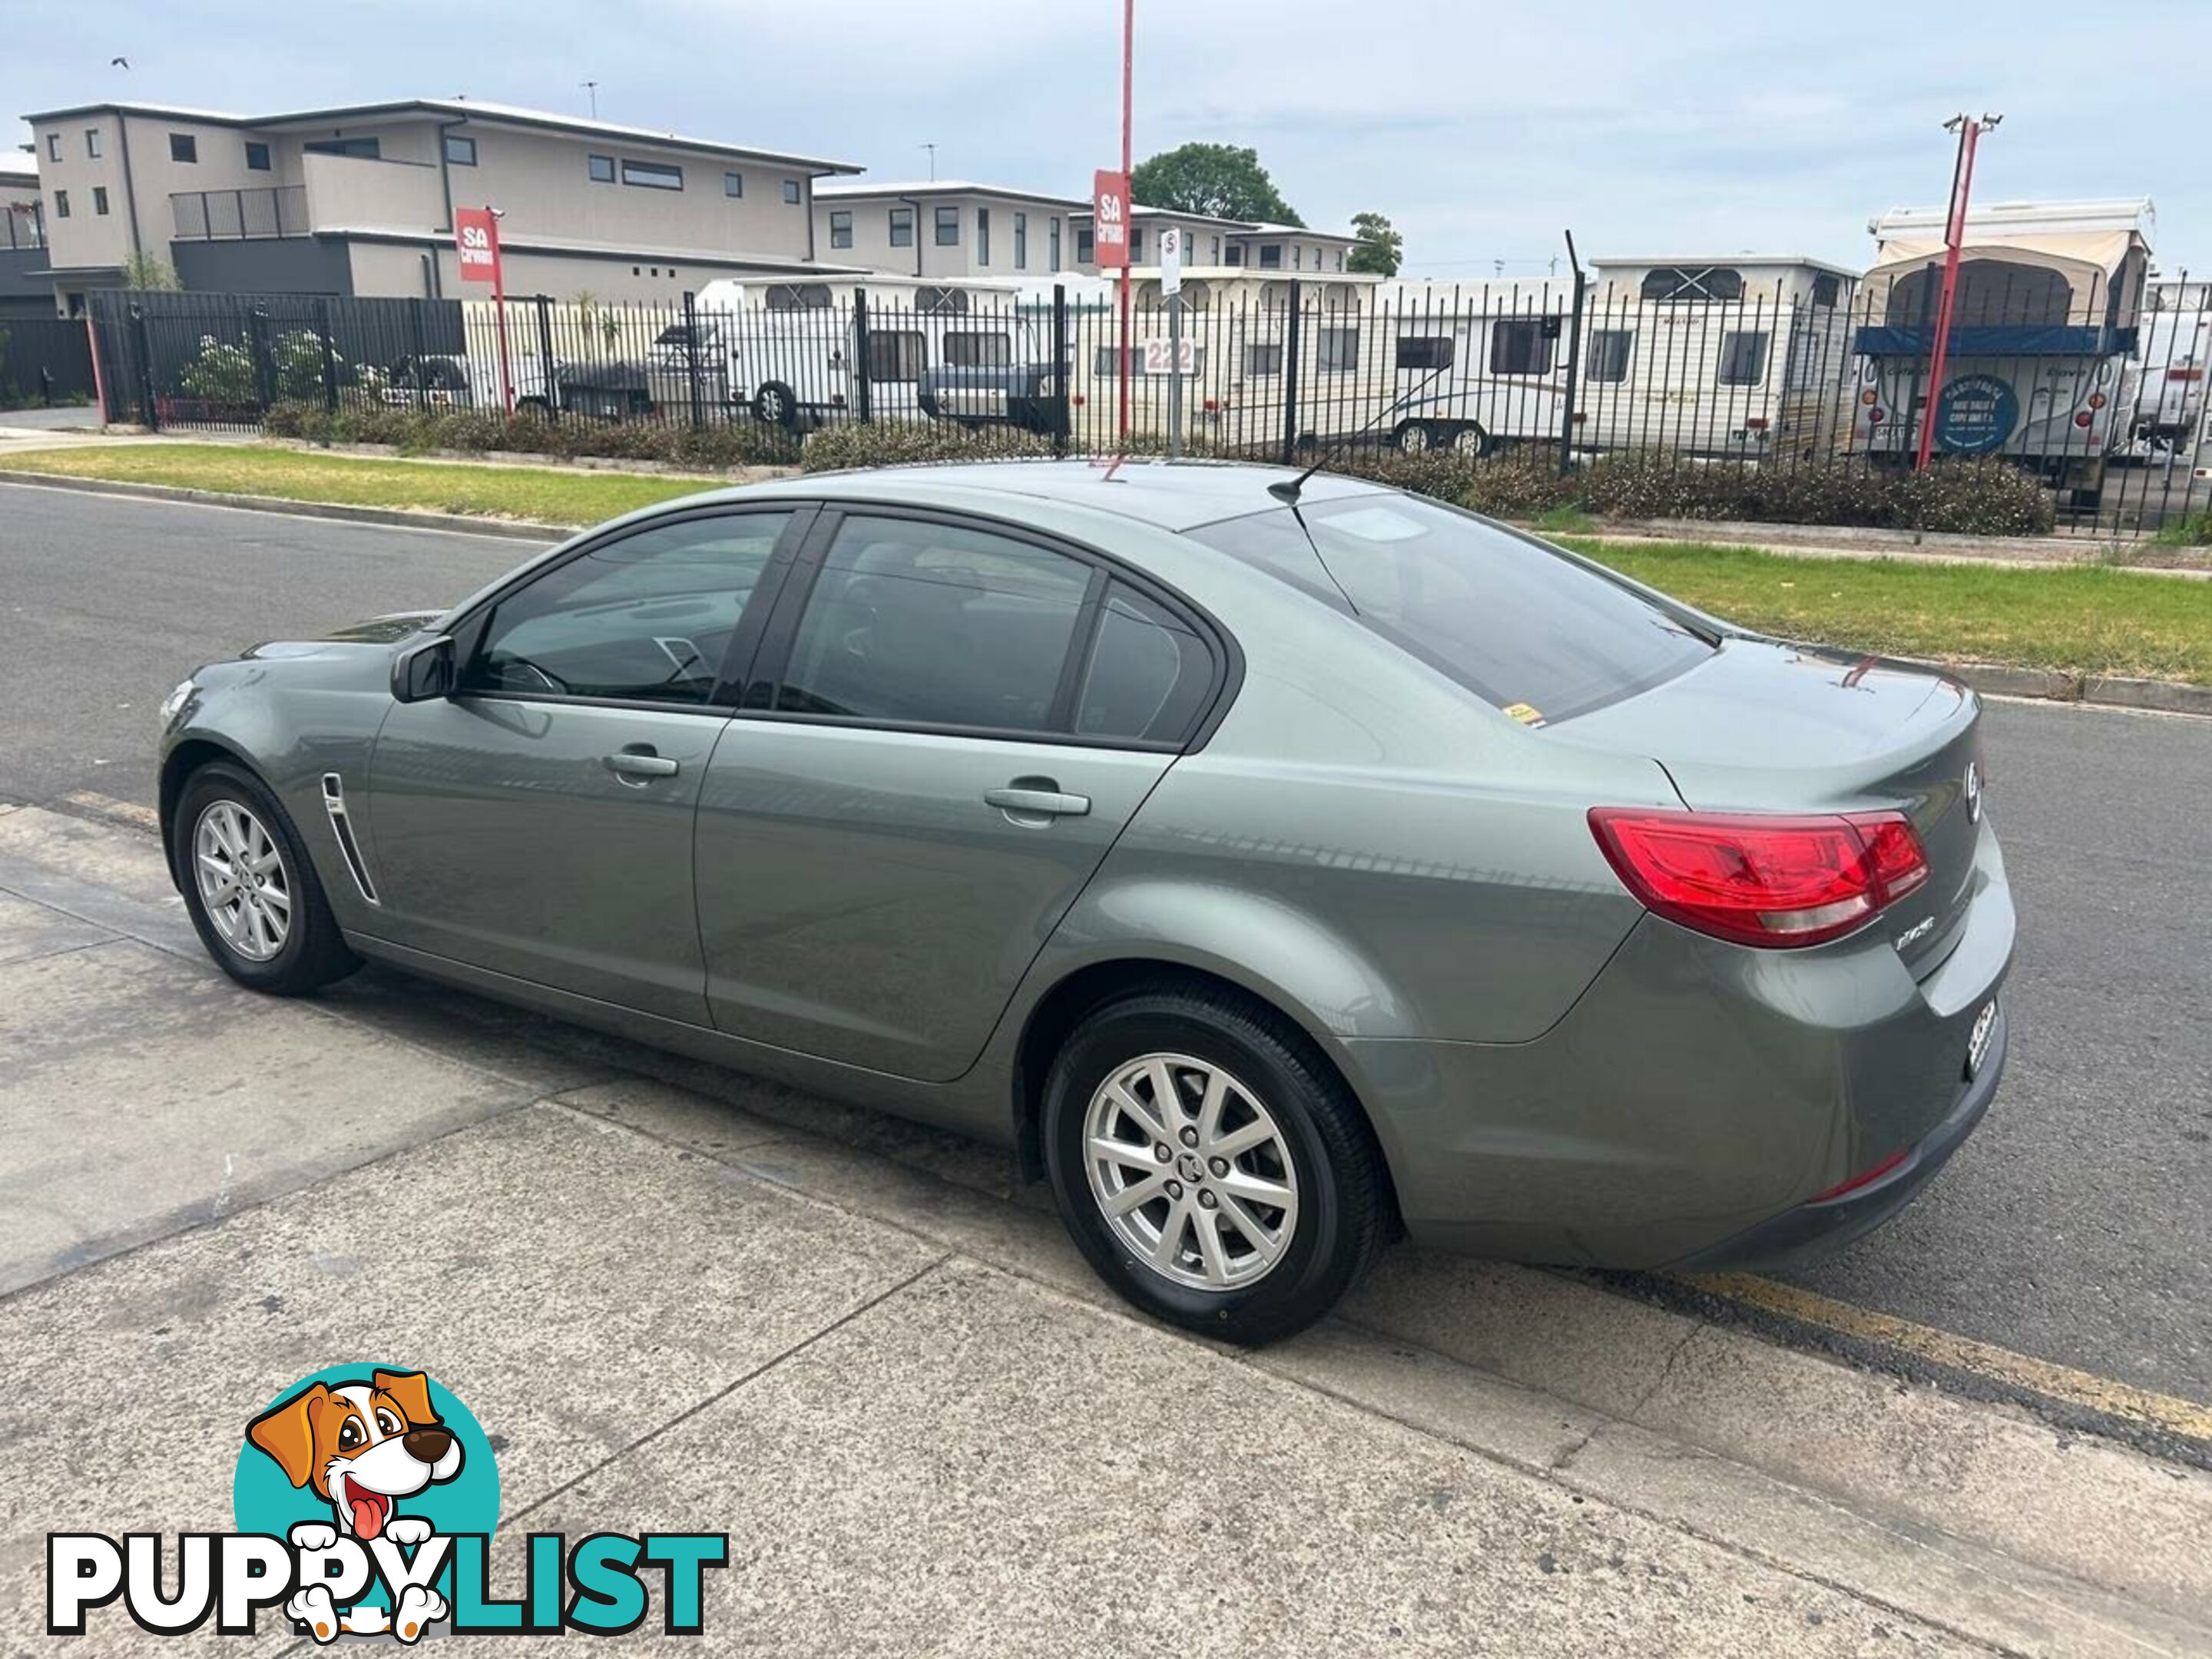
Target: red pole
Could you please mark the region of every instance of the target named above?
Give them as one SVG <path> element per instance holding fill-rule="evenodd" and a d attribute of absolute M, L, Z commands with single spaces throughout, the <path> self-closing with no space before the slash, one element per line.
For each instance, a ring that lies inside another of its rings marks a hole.
<path fill-rule="evenodd" d="M 1131 410 L 1130 359 L 1133 349 L 1130 276 L 1126 242 L 1120 283 L 1121 349 L 1119 368 L 1119 432 L 1121 444 L 1126 447 L 1129 435 Z M 1133 87 L 1134 0 L 1124 0 L 1122 111 L 1121 115 L 1121 174 L 1126 183 L 1133 168 Z M 1133 234 L 1133 191 L 1125 202 L 1125 237 Z"/>
<path fill-rule="evenodd" d="M 1929 464 L 1946 364 L 1961 249 L 1965 234 L 1975 152 L 1982 123 L 1961 115 L 1959 149 L 1946 228 L 1946 259 L 1941 285 L 1935 336 L 1931 349 L 1928 403 L 1921 421 L 1914 469 L 1923 471 Z"/>

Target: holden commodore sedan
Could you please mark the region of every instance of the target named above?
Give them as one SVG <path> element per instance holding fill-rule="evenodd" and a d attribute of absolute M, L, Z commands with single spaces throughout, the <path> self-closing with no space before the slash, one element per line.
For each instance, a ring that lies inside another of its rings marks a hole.
<path fill-rule="evenodd" d="M 689 498 L 582 534 L 447 611 L 389 617 L 200 669 L 166 703 L 160 815 L 175 878 L 214 959 L 248 988 L 309 993 L 366 959 L 1003 1144 L 1049 1186 L 1082 1252 L 1121 1295 L 1163 1320 L 1251 1343 L 1294 1331 L 1333 1304 L 1390 1237 L 1514 1259 L 1632 1268 L 1768 1261 L 1852 1239 L 1902 1206 L 1979 1121 L 2001 1073 L 2014 911 L 1983 799 L 1977 699 L 1955 682 L 1753 637 L 1565 551 L 1480 518 L 1369 483 L 1250 466 L 1019 462 L 802 477 Z"/>

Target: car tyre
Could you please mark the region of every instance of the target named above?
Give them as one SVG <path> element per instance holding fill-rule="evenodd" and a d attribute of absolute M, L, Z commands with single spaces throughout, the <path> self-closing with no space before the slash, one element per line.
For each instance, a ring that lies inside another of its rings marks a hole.
<path fill-rule="evenodd" d="M 1048 1178 L 1065 1224 L 1095 1271 L 1135 1307 L 1167 1323 L 1240 1345 L 1261 1345 L 1293 1334 L 1322 1316 L 1362 1278 L 1391 1230 L 1394 1208 L 1378 1148 L 1359 1104 L 1304 1034 L 1261 1004 L 1221 988 L 1198 987 L 1139 991 L 1094 1009 L 1065 1042 L 1047 1078 L 1041 1127 Z M 1149 1107 L 1158 1097 L 1156 1060 L 1165 1063 L 1182 1121 L 1173 1128 L 1172 1164 L 1153 1146 L 1154 1170 L 1130 1154 L 1147 1135 L 1126 1112 L 1105 1134 L 1122 1142 L 1122 1151 L 1102 1160 L 1094 1152 L 1110 1085 L 1121 1085 Z M 1109 1216 L 1108 1205 L 1190 1169 L 1186 1152 L 1208 1170 L 1170 1200 L 1166 1185 L 1122 1220 Z M 1194 1146 L 1212 1078 L 1223 1079 L 1216 1139 Z M 1273 1128 L 1272 1139 L 1233 1152 L 1227 1176 L 1211 1152 L 1253 1139 L 1255 1125 Z M 1250 1194 L 1287 1188 L 1291 1208 L 1273 1207 Z M 1268 1266 L 1255 1238 L 1271 1230 L 1280 1242 Z M 1158 1243 L 1173 1228 L 1181 1243 L 1163 1268 Z M 1200 1226 L 1214 1228 L 1215 1244 L 1204 1249 Z"/>
<path fill-rule="evenodd" d="M 179 799 L 173 823 L 173 866 L 192 923 L 210 956 L 230 977 L 249 988 L 280 996 L 307 994 L 356 970 L 361 961 L 346 945 L 296 827 L 279 799 L 256 777 L 240 766 L 221 762 L 205 764 L 190 776 Z M 243 899 L 222 904 L 223 879 L 210 872 L 204 879 L 200 853 L 204 824 L 218 862 L 228 864 L 231 853 L 248 849 L 276 862 L 262 891 L 282 891 L 283 905 L 270 898 L 259 902 L 264 916 L 283 915 L 281 941 L 269 949 L 274 922 L 258 927 L 241 910 Z"/>

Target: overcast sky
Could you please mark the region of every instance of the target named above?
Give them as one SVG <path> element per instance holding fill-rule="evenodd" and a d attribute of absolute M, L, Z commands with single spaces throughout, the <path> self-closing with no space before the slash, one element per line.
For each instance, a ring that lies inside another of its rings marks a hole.
<path fill-rule="evenodd" d="M 1509 6 L 1486 0 L 1137 0 L 1136 155 L 1197 139 L 1255 145 L 1285 197 L 1310 223 L 1340 228 L 1355 210 L 1383 210 L 1406 235 L 1409 273 L 1469 279 L 1540 276 L 1571 227 L 1584 255 L 1801 252 L 1863 266 L 1871 256 L 1865 221 L 1884 207 L 1940 203 L 1952 163 L 1942 119 L 1960 107 L 2007 117 L 1983 149 L 1976 199 L 2148 195 L 2159 208 L 2158 264 L 2167 271 L 2212 264 L 2212 0 L 1931 0 L 1681 7 L 1632 0 Z M 110 0 L 34 7 L 20 0 L 0 58 L 0 109 L 11 113 L 106 99 L 173 102 L 246 112 L 398 97 L 467 95 L 583 114 L 592 78 L 603 118 L 852 161 L 890 179 L 925 176 L 933 141 L 939 174 L 1079 194 L 1119 150 L 1118 0 L 357 0 L 354 3 Z"/>

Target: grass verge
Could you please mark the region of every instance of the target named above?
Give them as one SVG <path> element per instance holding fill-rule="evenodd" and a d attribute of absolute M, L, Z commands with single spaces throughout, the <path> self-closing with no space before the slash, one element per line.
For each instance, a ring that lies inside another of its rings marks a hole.
<path fill-rule="evenodd" d="M 1853 560 L 1793 556 L 1741 547 L 1598 544 L 1567 538 L 1577 550 L 1723 618 L 1764 631 L 1870 653 L 1948 660 L 1977 660 L 2121 677 L 2167 678 L 2212 685 L 2212 582 L 2134 573 L 2100 565 L 2024 568 L 1896 559 Z"/>
<path fill-rule="evenodd" d="M 556 525 L 584 526 L 713 486 L 696 478 L 559 469 L 361 459 L 236 445 L 87 445 L 0 455 L 0 470 L 49 473 L 315 502 L 452 513 Z"/>
<path fill-rule="evenodd" d="M 1568 536 L 1568 543 L 1640 580 L 1742 625 L 1855 650 L 1950 660 L 1983 660 L 2113 676 L 2173 678 L 2212 685 L 2212 582 L 2148 575 L 2095 565 L 2023 568 L 1897 559 L 1863 561 L 1803 557 L 1732 546 L 1596 544 Z M 702 489 L 699 479 L 521 467 L 348 458 L 234 444 L 56 447 L 0 456 L 0 470 L 49 472 L 294 500 L 447 512 L 561 525 L 586 525 Z M 1557 531 L 1582 527 L 1562 516 Z"/>

